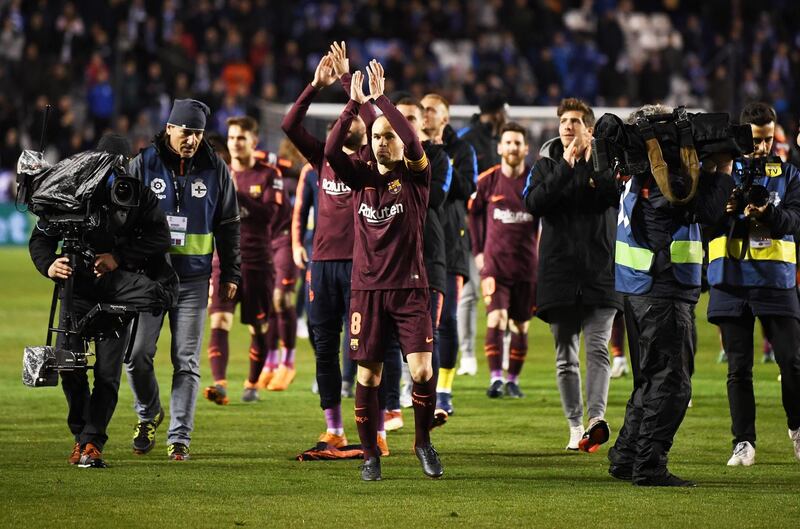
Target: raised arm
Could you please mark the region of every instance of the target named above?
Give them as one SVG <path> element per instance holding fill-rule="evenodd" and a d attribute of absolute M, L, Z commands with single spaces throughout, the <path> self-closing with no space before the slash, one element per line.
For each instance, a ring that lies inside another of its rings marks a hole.
<path fill-rule="evenodd" d="M 350 187 L 354 189 L 360 189 L 363 185 L 359 163 L 354 160 L 342 151 L 345 140 L 349 132 L 350 125 L 358 113 L 360 106 L 367 101 L 362 89 L 363 75 L 359 70 L 353 74 L 353 81 L 351 87 L 351 99 L 336 122 L 327 139 L 324 150 L 325 157 L 338 177 Z"/>
<path fill-rule="evenodd" d="M 381 64 L 373 59 L 367 67 L 369 79 L 370 95 L 389 122 L 404 144 L 405 156 L 411 169 L 418 172 L 424 170 L 427 165 L 424 151 L 420 141 L 413 127 L 384 94 L 384 70 Z"/>
<path fill-rule="evenodd" d="M 305 88 L 282 121 L 281 128 L 290 140 L 310 163 L 320 169 L 323 159 L 324 143 L 316 138 L 306 130 L 302 123 L 306 115 L 311 102 L 319 91 L 333 83 L 336 79 L 332 68 L 333 62 L 329 53 L 320 60 L 311 83 Z"/>
<path fill-rule="evenodd" d="M 350 73 L 349 59 L 347 58 L 346 47 L 346 43 L 343 41 L 339 43 L 335 42 L 331 45 L 329 55 L 332 60 L 332 66 L 334 74 L 338 77 L 347 96 L 349 97 L 352 77 Z M 378 115 L 372 105 L 364 104 L 359 108 L 359 114 L 365 125 L 368 132 Z"/>

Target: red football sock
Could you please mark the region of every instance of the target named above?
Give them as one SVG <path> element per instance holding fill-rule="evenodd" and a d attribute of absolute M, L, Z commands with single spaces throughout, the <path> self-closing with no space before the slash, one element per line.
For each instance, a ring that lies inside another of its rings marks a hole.
<path fill-rule="evenodd" d="M 364 455 L 364 459 L 379 455 L 379 451 L 377 447 L 377 430 L 380 412 L 379 401 L 379 387 L 366 387 L 357 382 L 355 396 L 355 418 L 358 432 Z"/>
<path fill-rule="evenodd" d="M 436 404 L 436 383 L 433 377 L 424 383 L 413 382 L 412 389 L 412 402 L 414 410 L 415 426 L 415 446 L 424 446 L 430 443 L 430 430 L 432 426 Z"/>
<path fill-rule="evenodd" d="M 487 328 L 485 339 L 485 352 L 487 359 L 489 370 L 492 373 L 499 371 L 502 372 L 502 363 L 503 339 L 504 331 L 498 328 Z"/>
<path fill-rule="evenodd" d="M 249 353 L 250 366 L 248 378 L 248 381 L 253 384 L 257 382 L 262 369 L 263 369 L 268 352 L 267 347 L 266 334 L 256 334 L 251 336 L 250 355 Z"/>
<path fill-rule="evenodd" d="M 527 333 L 516 333 L 512 332 L 511 337 L 509 351 L 509 361 L 508 374 L 515 382 L 522 369 L 527 353 L 528 346 L 527 341 Z"/>
<path fill-rule="evenodd" d="M 228 331 L 223 329 L 212 328 L 210 334 L 210 339 L 208 347 L 208 354 L 213 381 L 224 381 L 226 378 L 226 371 L 229 355 L 229 350 Z"/>

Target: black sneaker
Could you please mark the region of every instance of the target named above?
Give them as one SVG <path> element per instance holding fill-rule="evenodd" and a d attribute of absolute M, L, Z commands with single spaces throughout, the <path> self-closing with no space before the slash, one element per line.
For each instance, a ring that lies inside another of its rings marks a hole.
<path fill-rule="evenodd" d="M 190 459 L 189 447 L 182 443 L 173 443 L 168 446 L 168 456 L 170 460 L 177 461 L 182 461 Z"/>
<path fill-rule="evenodd" d="M 624 467 L 616 465 L 611 465 L 608 470 L 609 475 L 616 479 L 624 481 L 632 481 L 632 469 L 628 467 Z"/>
<path fill-rule="evenodd" d="M 696 487 L 696 483 L 692 481 L 682 479 L 668 472 L 666 474 L 659 476 L 655 476 L 643 478 L 637 478 L 633 483 L 634 485 L 641 486 L 666 487 Z"/>
<path fill-rule="evenodd" d="M 376 455 L 365 460 L 360 467 L 361 473 L 361 479 L 364 481 L 379 481 L 382 479 L 381 474 L 381 469 L 380 458 Z"/>
<path fill-rule="evenodd" d="M 154 421 L 140 421 L 135 425 L 134 429 L 132 446 L 134 454 L 143 455 L 149 453 L 155 445 L 155 433 L 157 428 L 163 420 L 165 415 L 162 408 Z"/>
<path fill-rule="evenodd" d="M 503 393 L 503 380 L 494 380 L 491 384 L 487 391 L 487 396 L 490 398 L 498 398 L 502 397 Z"/>
<path fill-rule="evenodd" d="M 415 446 L 415 453 L 421 464 L 424 474 L 432 478 L 440 478 L 443 474 L 443 468 L 437 452 L 431 443 L 423 446 Z"/>
<path fill-rule="evenodd" d="M 77 465 L 81 468 L 107 468 L 107 464 L 102 457 L 102 452 L 91 442 L 86 444 L 81 453 L 81 457 Z"/>
<path fill-rule="evenodd" d="M 520 389 L 518 384 L 510 381 L 505 383 L 505 395 L 511 398 L 523 398 L 525 395 Z"/>

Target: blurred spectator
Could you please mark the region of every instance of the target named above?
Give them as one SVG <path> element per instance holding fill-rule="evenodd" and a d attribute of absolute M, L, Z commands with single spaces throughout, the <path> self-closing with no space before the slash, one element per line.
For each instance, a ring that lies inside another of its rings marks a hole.
<path fill-rule="evenodd" d="M 800 107 L 800 17 L 786 0 L 687 2 L 615 0 L 446 0 L 426 1 L 371 0 L 280 2 L 265 0 L 178 0 L 38 1 L 0 0 L 0 125 L 18 130 L 22 144 L 38 142 L 36 116 L 42 101 L 59 102 L 66 95 L 75 109 L 58 108 L 59 138 L 51 137 L 50 146 L 66 150 L 93 140 L 94 128 L 111 126 L 121 114 L 127 117 L 134 143 L 156 131 L 149 127 L 162 126 L 172 97 L 197 97 L 209 101 L 220 116 L 257 98 L 280 102 L 293 101 L 331 39 L 348 40 L 352 68 L 361 68 L 373 56 L 383 61 L 387 71 L 387 91 L 403 89 L 419 95 L 435 89 L 455 104 L 477 104 L 488 92 L 503 91 L 512 105 L 553 105 L 566 96 L 582 97 L 591 104 L 630 105 L 667 101 L 735 113 L 748 100 L 765 98 L 775 107 L 786 130 L 794 138 Z"/>

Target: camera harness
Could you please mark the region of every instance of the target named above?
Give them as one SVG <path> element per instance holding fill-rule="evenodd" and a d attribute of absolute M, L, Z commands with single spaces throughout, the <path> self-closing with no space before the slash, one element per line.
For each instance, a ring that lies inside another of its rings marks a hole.
<path fill-rule="evenodd" d="M 673 205 L 685 205 L 693 199 L 696 193 L 699 182 L 700 166 L 692 135 L 691 127 L 685 107 L 680 107 L 674 112 L 678 115 L 675 122 L 678 132 L 680 151 L 681 172 L 689 176 L 691 180 L 691 189 L 687 196 L 682 198 L 676 197 L 672 190 L 669 177 L 669 168 L 663 157 L 663 152 L 656 136 L 654 127 L 645 115 L 640 117 L 636 120 L 636 125 L 645 141 L 652 174 L 664 197 Z"/>

